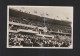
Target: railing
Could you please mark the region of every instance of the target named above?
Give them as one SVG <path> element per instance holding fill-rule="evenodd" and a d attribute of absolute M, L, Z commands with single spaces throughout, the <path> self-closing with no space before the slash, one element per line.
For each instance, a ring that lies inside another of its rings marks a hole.
<path fill-rule="evenodd" d="M 9 24 L 20 26 L 28 27 L 33 28 L 37 28 L 38 29 L 37 33 L 39 33 L 39 29 L 43 31 L 44 33 L 45 27 L 39 27 L 31 25 L 21 24 L 21 23 L 9 22 Z M 66 33 L 54 31 L 50 31 L 48 32 L 58 34 L 67 35 L 71 35 L 71 33 Z M 21 31 L 26 32 L 24 31 L 29 32 L 36 33 L 36 31 L 23 29 L 23 30 L 18 29 L 20 30 L 17 31 Z M 47 35 L 48 35 L 48 34 L 47 33 Z"/>

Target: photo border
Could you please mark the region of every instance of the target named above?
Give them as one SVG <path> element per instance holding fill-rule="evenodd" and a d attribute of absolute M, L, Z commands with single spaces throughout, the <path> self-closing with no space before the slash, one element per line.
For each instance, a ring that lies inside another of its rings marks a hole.
<path fill-rule="evenodd" d="M 73 18 L 72 21 L 71 29 L 72 27 L 71 31 L 72 31 L 71 37 L 72 41 L 71 39 L 72 43 L 72 47 L 10 47 L 8 46 L 9 44 L 9 39 L 8 34 L 9 36 L 9 29 L 8 31 L 9 25 L 9 7 L 13 7 L 11 6 L 16 7 L 72 7 L 73 9 L 74 10 L 74 7 L 72 6 L 33 6 L 21 5 L 7 5 L 7 44 L 7 48 L 29 48 L 34 49 L 32 48 L 41 49 L 73 49 Z M 72 15 L 73 17 L 73 14 Z M 74 12 L 74 11 L 73 11 L 73 12 Z"/>

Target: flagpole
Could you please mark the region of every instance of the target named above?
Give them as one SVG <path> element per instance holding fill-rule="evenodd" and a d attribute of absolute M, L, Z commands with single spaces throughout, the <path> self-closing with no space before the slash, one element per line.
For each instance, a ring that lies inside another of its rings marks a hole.
<path fill-rule="evenodd" d="M 44 19 L 44 28 L 45 26 L 45 17 Z"/>
<path fill-rule="evenodd" d="M 46 24 L 45 20 L 46 22 L 45 16 L 44 14 L 44 36 L 46 33 L 45 29 L 46 31 Z"/>

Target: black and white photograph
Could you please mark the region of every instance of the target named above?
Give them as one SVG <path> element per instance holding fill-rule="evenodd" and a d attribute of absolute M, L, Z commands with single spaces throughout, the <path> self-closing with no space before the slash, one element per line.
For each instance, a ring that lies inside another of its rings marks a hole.
<path fill-rule="evenodd" d="M 7 8 L 7 38 L 6 36 L 7 40 L 7 48 L 44 48 L 49 49 L 47 48 L 52 49 L 73 49 L 73 7 L 71 6 L 30 6 L 24 5 L 26 6 L 12 5 L 8 5 Z"/>

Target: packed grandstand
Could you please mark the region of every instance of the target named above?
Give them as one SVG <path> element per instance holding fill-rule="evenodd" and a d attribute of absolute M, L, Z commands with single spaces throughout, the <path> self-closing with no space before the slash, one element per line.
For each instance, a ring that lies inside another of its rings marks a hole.
<path fill-rule="evenodd" d="M 71 33 L 71 22 L 62 20 L 58 20 L 45 17 L 40 17 L 42 16 L 35 15 L 28 13 L 20 11 L 13 9 L 10 8 L 9 11 L 9 29 L 8 27 L 9 31 L 9 37 L 8 35 L 9 39 L 8 37 L 9 42 L 9 44 L 8 42 L 9 47 L 15 46 L 30 47 L 68 47 L 72 44 L 71 35 L 72 31 Z"/>

